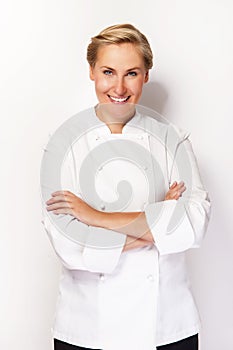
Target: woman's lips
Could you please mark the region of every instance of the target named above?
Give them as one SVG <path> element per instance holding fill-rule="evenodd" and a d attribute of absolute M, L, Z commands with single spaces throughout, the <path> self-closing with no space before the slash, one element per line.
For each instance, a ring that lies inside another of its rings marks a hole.
<path fill-rule="evenodd" d="M 108 96 L 109 98 L 112 102 L 117 103 L 124 103 L 131 97 L 129 96 L 121 98 L 117 97 L 116 97 L 109 95 Z"/>

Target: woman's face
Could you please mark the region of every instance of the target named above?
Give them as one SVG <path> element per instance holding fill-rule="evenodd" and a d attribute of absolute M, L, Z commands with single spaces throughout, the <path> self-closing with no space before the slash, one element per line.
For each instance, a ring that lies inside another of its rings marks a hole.
<path fill-rule="evenodd" d="M 134 45 L 130 43 L 124 43 L 118 45 L 112 44 L 101 47 L 98 51 L 98 55 L 96 63 L 94 67 L 90 67 L 90 77 L 95 83 L 95 88 L 97 97 L 100 103 L 108 103 L 116 105 L 137 104 L 141 96 L 142 92 L 143 84 L 148 81 L 148 72 L 145 68 L 142 56 Z"/>

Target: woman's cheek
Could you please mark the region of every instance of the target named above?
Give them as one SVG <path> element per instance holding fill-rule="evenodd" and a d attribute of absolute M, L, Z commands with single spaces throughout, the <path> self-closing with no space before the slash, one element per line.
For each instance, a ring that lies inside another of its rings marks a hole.
<path fill-rule="evenodd" d="M 109 89 L 111 87 L 111 83 L 109 79 L 103 79 L 100 83 L 100 89 L 104 90 L 104 91 Z"/>

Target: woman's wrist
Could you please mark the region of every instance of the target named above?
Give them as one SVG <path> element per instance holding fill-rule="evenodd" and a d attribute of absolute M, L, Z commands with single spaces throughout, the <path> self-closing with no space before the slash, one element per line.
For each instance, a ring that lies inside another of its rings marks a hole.
<path fill-rule="evenodd" d="M 147 241 L 154 243 L 154 239 L 146 220 L 145 213 L 143 212 L 112 212 L 105 213 L 97 211 L 92 224 L 109 230 L 113 230 L 136 238 L 140 238 Z"/>
<path fill-rule="evenodd" d="M 106 215 L 109 213 L 105 213 L 98 210 L 94 209 L 89 219 L 89 225 L 97 227 L 107 228 L 106 225 Z"/>

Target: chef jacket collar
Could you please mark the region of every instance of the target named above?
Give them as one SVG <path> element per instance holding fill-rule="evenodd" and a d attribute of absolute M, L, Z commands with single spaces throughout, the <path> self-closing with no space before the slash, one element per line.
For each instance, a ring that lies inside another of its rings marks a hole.
<path fill-rule="evenodd" d="M 134 116 L 123 126 L 122 130 L 122 134 L 131 133 L 131 132 L 136 133 L 141 133 L 146 131 L 138 127 L 143 117 L 140 114 L 136 108 Z M 112 134 L 108 126 L 104 122 L 100 120 L 96 114 L 95 107 L 92 108 L 94 123 L 100 126 L 102 126 L 101 129 L 101 134 L 107 134 L 111 135 Z M 136 126 L 136 130 L 135 128 Z"/>

